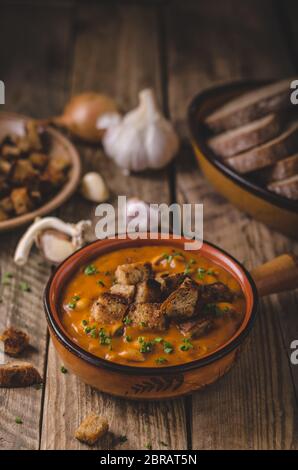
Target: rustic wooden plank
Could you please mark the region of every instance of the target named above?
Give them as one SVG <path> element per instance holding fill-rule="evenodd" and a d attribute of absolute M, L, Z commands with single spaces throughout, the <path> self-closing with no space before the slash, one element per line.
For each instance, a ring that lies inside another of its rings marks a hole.
<path fill-rule="evenodd" d="M 73 93 L 91 89 L 107 92 L 113 96 L 127 109 L 136 104 L 138 91 L 145 86 L 153 86 L 157 91 L 158 97 L 161 102 L 161 91 L 156 8 L 151 6 L 143 8 L 129 4 L 124 6 L 103 4 L 101 5 L 79 6 L 77 21 L 78 27 L 75 48 L 75 60 L 73 76 Z M 86 447 L 73 438 L 74 430 L 90 410 L 106 415 L 110 423 L 111 433 L 96 448 L 144 449 L 148 443 L 155 449 L 164 448 L 162 442 L 166 443 L 172 449 L 186 449 L 186 431 L 183 400 L 155 403 L 132 402 L 110 397 L 98 392 L 83 384 L 73 374 L 62 375 L 60 371 L 61 364 L 51 344 L 49 351 L 45 405 L 41 448 L 46 449 L 82 449 Z M 100 150 L 81 146 L 81 153 L 84 159 L 85 168 L 97 170 L 102 173 L 114 195 L 121 194 L 139 197 L 152 202 L 168 202 L 170 197 L 166 171 L 125 177 L 112 161 L 106 158 Z M 94 219 L 94 206 L 78 198 L 76 204 L 70 202 L 63 214 L 71 219 L 89 216 Z M 126 435 L 128 440 L 124 444 L 119 441 L 119 435 Z M 60 404 L 58 411 L 56 403 Z"/>
<path fill-rule="evenodd" d="M 67 71 L 70 31 L 69 27 L 70 7 L 65 4 L 61 8 L 46 6 L 30 6 L 2 5 L 0 20 L 0 41 L 2 45 L 0 53 L 0 76 L 6 85 L 6 104 L 0 109 L 20 112 L 35 116 L 45 116 L 57 112 L 64 94 Z M 46 323 L 43 313 L 41 294 L 45 282 L 49 275 L 49 269 L 41 260 L 40 256 L 34 251 L 26 267 L 19 269 L 13 263 L 13 255 L 16 244 L 23 231 L 22 229 L 13 233 L 0 234 L 0 268 L 1 275 L 10 271 L 14 276 L 9 286 L 2 287 L 0 310 L 0 330 L 10 324 L 25 330 L 30 334 L 32 347 L 24 358 L 32 361 L 43 376 L 46 358 L 47 334 Z M 0 449 L 35 449 L 39 448 L 40 432 L 40 419 L 43 397 L 43 390 L 29 389 L 0 390 Z M 19 287 L 20 281 L 27 281 L 33 292 L 22 292 Z M 16 416 L 22 417 L 23 422 L 22 426 L 15 423 Z"/>
<path fill-rule="evenodd" d="M 273 296 L 262 303 L 262 308 L 249 345 L 243 352 L 238 365 L 222 380 L 208 389 L 193 395 L 192 444 L 194 449 L 225 449 L 232 448 L 263 449 L 298 448 L 297 405 L 291 374 L 295 371 L 289 367 L 288 355 L 289 337 L 298 329 L 295 317 L 297 310 L 297 297 L 293 294 L 284 296 Z M 288 51 L 285 46 L 273 2 L 237 2 L 232 0 L 220 3 L 212 0 L 206 2 L 193 2 L 182 5 L 178 2 L 166 11 L 167 42 L 169 46 L 168 68 L 170 113 L 180 129 L 181 135 L 185 135 L 185 116 L 187 104 L 193 95 L 211 84 L 243 77 L 276 77 L 290 75 L 294 71 Z M 217 194 L 201 175 L 187 146 L 177 159 L 177 195 L 180 202 L 204 202 L 204 237 L 220 245 L 240 260 L 245 261 L 248 268 L 271 258 L 284 251 L 297 249 L 297 244 L 274 232 L 243 214 Z M 237 10 L 237 22 L 234 16 Z"/>

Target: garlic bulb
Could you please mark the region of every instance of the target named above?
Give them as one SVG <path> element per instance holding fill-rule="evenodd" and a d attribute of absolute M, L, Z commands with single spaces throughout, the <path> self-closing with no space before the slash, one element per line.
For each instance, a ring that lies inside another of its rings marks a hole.
<path fill-rule="evenodd" d="M 94 172 L 90 172 L 86 174 L 82 177 L 81 187 L 80 191 L 83 196 L 90 201 L 98 203 L 106 201 L 109 197 L 109 191 L 102 177 L 99 173 Z"/>
<path fill-rule="evenodd" d="M 154 95 L 152 89 L 146 89 L 140 92 L 139 97 L 140 103 L 138 107 L 126 114 L 123 118 L 118 113 L 110 113 L 102 115 L 97 122 L 98 129 L 107 129 L 104 135 L 102 142 L 106 153 L 115 160 L 118 165 L 127 171 L 141 171 L 147 169 L 157 169 L 162 167 L 171 161 L 178 149 L 178 139 L 170 122 L 165 119 L 157 108 Z"/>
<path fill-rule="evenodd" d="M 14 262 L 18 265 L 22 266 L 27 262 L 32 247 L 35 241 L 38 248 L 40 249 L 46 260 L 54 264 L 58 264 L 71 254 L 82 246 L 91 239 L 91 235 L 90 231 L 91 225 L 91 221 L 87 220 L 83 220 L 75 224 L 66 223 L 60 219 L 53 217 L 46 217 L 37 220 L 30 226 L 20 240 L 17 246 L 14 257 Z"/>

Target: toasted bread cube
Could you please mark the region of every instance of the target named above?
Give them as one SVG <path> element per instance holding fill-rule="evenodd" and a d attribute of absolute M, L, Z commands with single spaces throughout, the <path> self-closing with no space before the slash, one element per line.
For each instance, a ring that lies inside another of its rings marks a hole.
<path fill-rule="evenodd" d="M 29 336 L 24 332 L 20 330 L 15 329 L 14 327 L 10 327 L 4 331 L 0 337 L 0 339 L 4 344 L 4 352 L 9 355 L 14 357 L 20 355 L 23 351 L 23 350 L 27 348 L 29 344 Z"/>
<path fill-rule="evenodd" d="M 161 309 L 161 304 L 155 303 L 141 303 L 139 304 L 134 304 L 129 307 L 128 314 L 126 318 L 129 325 L 133 326 L 145 331 L 152 330 L 159 331 L 163 331 L 166 329 L 167 325 L 165 316 Z"/>
<path fill-rule="evenodd" d="M 90 413 L 82 422 L 78 428 L 75 433 L 75 437 L 82 442 L 90 446 L 94 445 L 97 441 L 107 433 L 109 429 L 109 425 L 107 420 L 103 417 L 95 414 L 96 413 Z"/>
<path fill-rule="evenodd" d="M 233 300 L 234 296 L 233 292 L 226 285 L 221 282 L 215 282 L 215 283 L 203 285 L 200 285 L 199 290 L 200 288 L 200 301 L 203 303 L 230 302 Z"/>
<path fill-rule="evenodd" d="M 181 332 L 184 335 L 191 338 L 198 338 L 203 336 L 207 334 L 214 326 L 214 322 L 210 319 L 206 319 L 202 318 L 200 319 L 196 319 L 181 323 L 178 323 L 177 327 Z"/>
<path fill-rule="evenodd" d="M 36 178 L 38 174 L 36 170 L 33 167 L 30 161 L 25 159 L 19 159 L 15 164 L 12 171 L 12 174 L 11 181 L 17 185 L 24 185 L 28 184 Z"/>
<path fill-rule="evenodd" d="M 13 205 L 15 211 L 17 215 L 21 215 L 26 213 L 30 211 L 32 208 L 32 202 L 29 196 L 27 188 L 16 188 L 18 189 L 14 189 L 11 193 L 11 198 Z"/>
<path fill-rule="evenodd" d="M 122 321 L 127 309 L 127 304 L 124 298 L 119 295 L 114 294 L 107 292 L 100 294 L 94 303 L 91 308 L 91 317 L 97 322 L 104 325 L 107 324 L 112 324 L 117 322 Z"/>
<path fill-rule="evenodd" d="M 161 287 L 159 283 L 155 280 L 153 279 L 149 279 L 145 281 L 138 284 L 136 290 L 135 303 L 157 303 L 161 301 Z"/>
<path fill-rule="evenodd" d="M 38 124 L 35 120 L 31 120 L 26 123 L 26 137 L 28 141 L 30 150 L 41 150 L 42 146 L 41 140 L 38 131 Z"/>
<path fill-rule="evenodd" d="M 16 361 L 2 365 L 0 365 L 0 387 L 4 388 L 25 387 L 41 383 L 42 379 L 39 373 L 36 369 L 31 363 L 27 362 Z"/>
<path fill-rule="evenodd" d="M 156 279 L 161 285 L 163 297 L 165 299 L 181 285 L 187 277 L 184 273 L 177 273 L 170 275 L 165 275 L 161 272 L 160 274 L 156 276 Z"/>
<path fill-rule="evenodd" d="M 124 298 L 128 304 L 132 302 L 134 298 L 135 294 L 136 286 L 134 285 L 129 285 L 121 284 L 115 283 L 117 284 L 112 285 L 110 289 L 111 294 L 115 294 Z"/>
<path fill-rule="evenodd" d="M 116 270 L 115 274 L 116 280 L 119 284 L 135 285 L 148 279 L 152 276 L 152 268 L 151 263 L 145 263 L 137 262 L 139 263 L 134 263 L 119 265 Z"/>
<path fill-rule="evenodd" d="M 186 279 L 180 287 L 175 291 L 163 302 L 162 307 L 162 312 L 170 318 L 174 318 L 180 320 L 187 319 L 195 316 L 197 307 L 197 303 L 199 298 L 199 294 L 198 285 L 190 279 Z"/>
<path fill-rule="evenodd" d="M 34 168 L 41 169 L 43 169 L 46 165 L 48 162 L 49 158 L 46 154 L 39 152 L 34 152 L 30 154 L 29 159 Z"/>

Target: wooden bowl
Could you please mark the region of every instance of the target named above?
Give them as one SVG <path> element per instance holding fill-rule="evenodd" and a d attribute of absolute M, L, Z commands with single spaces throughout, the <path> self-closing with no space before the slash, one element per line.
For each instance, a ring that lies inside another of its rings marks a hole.
<path fill-rule="evenodd" d="M 50 127 L 46 127 L 44 132 L 48 138 L 50 146 L 49 154 L 52 158 L 59 155 L 67 155 L 71 163 L 71 166 L 68 173 L 68 179 L 62 188 L 58 191 L 54 197 L 35 210 L 25 214 L 0 222 L 0 232 L 14 229 L 20 226 L 30 223 L 37 217 L 43 216 L 53 211 L 63 204 L 76 190 L 80 180 L 81 168 L 81 164 L 79 155 L 72 143 L 58 131 Z M 31 119 L 29 117 L 13 113 L 0 112 L 0 142 L 7 134 L 24 135 L 24 123 Z"/>
<path fill-rule="evenodd" d="M 214 110 L 214 109 L 242 93 L 269 83 L 268 81 L 240 81 L 208 89 L 197 95 L 192 101 L 188 110 L 188 122 L 191 135 L 192 143 L 197 159 L 204 174 L 219 192 L 235 205 L 258 220 L 287 235 L 296 238 L 298 237 L 298 202 L 294 201 L 274 193 L 260 186 L 243 175 L 239 174 L 224 164 L 212 151 L 206 144 L 207 132 L 203 124 L 203 119 Z"/>
<path fill-rule="evenodd" d="M 169 240 L 159 239 L 146 239 L 132 240 L 128 238 L 124 239 L 109 239 L 96 241 L 84 247 L 73 254 L 58 267 L 51 277 L 46 287 L 44 295 L 44 307 L 52 341 L 63 363 L 85 382 L 101 391 L 114 395 L 131 399 L 156 400 L 175 397 L 191 393 L 213 383 L 229 371 L 235 362 L 254 323 L 258 308 L 259 296 L 298 287 L 298 273 L 297 260 L 289 255 L 284 255 L 254 270 L 252 277 L 244 267 L 235 259 L 223 250 L 208 242 L 203 243 L 200 253 L 229 272 L 239 282 L 246 300 L 246 310 L 243 322 L 238 330 L 228 342 L 210 354 L 200 359 L 180 365 L 164 367 L 136 367 L 113 363 L 89 353 L 74 342 L 61 324 L 59 308 L 61 296 L 65 285 L 75 272 L 100 255 L 124 248 L 154 245 L 170 245 L 181 250 L 187 240 L 183 239 L 178 240 L 171 237 Z M 257 281 L 258 291 L 253 278 Z"/>

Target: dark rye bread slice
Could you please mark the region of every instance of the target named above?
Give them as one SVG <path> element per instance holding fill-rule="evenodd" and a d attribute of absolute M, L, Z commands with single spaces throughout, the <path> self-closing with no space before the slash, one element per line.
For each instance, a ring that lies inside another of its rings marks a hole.
<path fill-rule="evenodd" d="M 222 132 L 228 130 L 238 127 L 255 120 L 267 114 L 291 107 L 290 96 L 291 91 L 290 89 L 291 77 L 274 83 L 245 93 L 238 97 L 231 100 L 217 109 L 205 119 L 205 123 L 209 129 L 216 133 Z"/>
<path fill-rule="evenodd" d="M 275 114 L 270 114 L 238 128 L 222 133 L 211 138 L 206 142 L 215 154 L 223 158 L 227 158 L 254 147 L 274 138 L 276 136 L 281 132 L 284 119 L 282 116 Z"/>
<path fill-rule="evenodd" d="M 267 186 L 269 190 L 293 200 L 298 200 L 298 174 L 284 180 L 272 183 Z"/>
<path fill-rule="evenodd" d="M 289 124 L 282 134 L 258 147 L 252 149 L 229 158 L 225 160 L 226 164 L 238 172 L 242 174 L 248 173 L 272 165 L 295 151 L 298 145 L 298 120 Z"/>
<path fill-rule="evenodd" d="M 262 170 L 260 177 L 266 183 L 268 183 L 283 180 L 295 175 L 298 174 L 298 153 L 281 160 L 271 167 L 266 169 Z"/>

